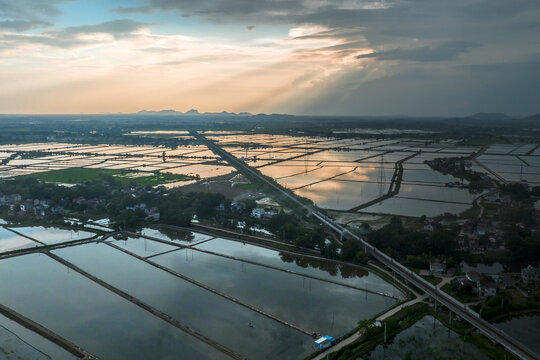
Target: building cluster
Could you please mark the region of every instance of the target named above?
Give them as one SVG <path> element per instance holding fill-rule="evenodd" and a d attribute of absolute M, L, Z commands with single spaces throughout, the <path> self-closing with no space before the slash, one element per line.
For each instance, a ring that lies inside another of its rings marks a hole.
<path fill-rule="evenodd" d="M 447 270 L 445 261 L 437 259 L 432 259 L 429 266 L 429 270 L 432 275 L 438 275 L 440 276 L 446 273 Z"/>
<path fill-rule="evenodd" d="M 484 299 L 497 294 L 499 290 L 504 289 L 518 288 L 522 289 L 522 293 L 528 292 L 528 288 L 540 285 L 540 262 L 537 267 L 530 265 L 522 269 L 520 274 L 511 273 L 489 274 L 482 274 L 476 271 L 470 271 L 466 273 L 464 277 L 461 277 L 455 281 L 461 286 L 470 286 L 472 290 L 472 294 Z"/>
<path fill-rule="evenodd" d="M 143 203 L 132 206 L 126 206 L 126 210 L 128 210 L 135 211 L 139 209 L 143 211 L 145 215 L 145 220 L 148 221 L 159 221 L 160 219 L 160 213 L 158 208 L 156 207 L 149 208 Z"/>
<path fill-rule="evenodd" d="M 486 195 L 482 198 L 483 203 L 488 204 L 496 205 L 513 206 L 517 206 L 518 204 L 517 202 L 512 200 L 511 196 L 508 194 L 502 194 L 498 191 L 494 192 L 493 192 Z"/>
<path fill-rule="evenodd" d="M 503 223 L 500 221 L 492 221 L 485 219 L 468 219 L 461 227 L 458 239 L 459 250 L 474 253 L 482 253 L 486 251 L 497 251 L 504 250 L 504 238 Z"/>
<path fill-rule="evenodd" d="M 475 271 L 471 271 L 466 273 L 465 277 L 458 280 L 461 286 L 470 286 L 474 294 L 481 298 L 486 298 L 497 294 L 498 287 L 494 279 L 488 276 L 481 275 L 481 274 Z"/>
<path fill-rule="evenodd" d="M 270 219 L 274 216 L 277 215 L 277 211 L 276 211 L 272 209 L 267 209 L 259 207 L 253 209 L 251 213 L 251 217 L 258 219 L 266 220 Z"/>
<path fill-rule="evenodd" d="M 431 233 L 435 231 L 439 225 L 438 224 L 435 218 L 426 217 L 422 218 L 418 221 L 410 221 L 405 224 L 405 226 L 408 230 L 417 232 L 426 233 Z"/>
<path fill-rule="evenodd" d="M 531 285 L 535 285 L 539 283 L 540 283 L 540 262 L 537 267 L 530 265 L 526 267 L 521 270 L 521 280 L 522 280 L 524 284 Z"/>
<path fill-rule="evenodd" d="M 2 195 L 0 197 L 0 206 L 4 206 L 8 208 L 8 216 L 19 218 L 30 217 L 41 220 L 44 219 L 48 219 L 58 214 L 63 214 L 64 209 L 60 206 L 52 206 L 48 200 L 34 199 L 25 199 L 23 200 L 20 194 Z"/>
<path fill-rule="evenodd" d="M 94 211 L 100 207 L 104 207 L 107 203 L 106 200 L 102 199 L 95 198 L 91 199 L 86 199 L 83 197 L 78 197 L 73 199 L 72 198 L 72 202 L 78 205 L 80 205 L 84 207 L 83 213 L 84 212 L 90 212 Z"/>

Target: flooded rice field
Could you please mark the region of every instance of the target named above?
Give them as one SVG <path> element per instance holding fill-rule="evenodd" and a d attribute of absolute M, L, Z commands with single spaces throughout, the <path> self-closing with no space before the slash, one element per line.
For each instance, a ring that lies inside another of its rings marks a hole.
<path fill-rule="evenodd" d="M 131 303 L 101 287 L 83 276 L 67 268 L 44 254 L 33 254 L 0 261 L 0 280 L 3 290 L 0 294 L 0 303 L 29 318 L 101 358 L 114 359 L 176 358 L 178 353 L 182 353 L 191 358 L 203 357 L 213 359 L 222 358 L 220 353 L 214 350 L 209 346 L 194 339 Z"/>
<path fill-rule="evenodd" d="M 434 170 L 424 162 L 438 158 L 478 156 L 471 160 L 471 169 L 499 181 L 526 181 L 532 185 L 540 185 L 540 153 L 537 144 L 496 144 L 484 147 L 456 145 L 455 141 L 427 142 L 406 138 L 406 130 L 403 138 L 385 139 L 362 138 L 360 133 L 354 138 L 313 137 L 247 133 L 243 132 L 213 131 L 205 133 L 207 139 L 216 142 L 225 150 L 299 195 L 307 198 L 323 209 L 366 213 L 420 216 L 435 216 L 447 213 L 458 214 L 470 208 L 478 194 L 470 194 L 467 189 L 449 185 L 457 181 L 467 187 L 467 181 Z M 0 146 L 0 159 L 7 159 L 0 169 L 0 178 L 10 177 L 78 167 L 131 172 L 144 174 L 159 173 L 192 177 L 176 181 L 170 180 L 168 187 L 182 186 L 196 181 L 230 173 L 235 170 L 206 147 L 200 144 L 185 131 L 157 131 L 132 133 L 127 135 L 168 137 L 172 136 L 190 139 L 191 143 L 173 149 L 164 146 L 49 143 L 39 143 Z M 410 206 L 411 212 L 403 211 Z"/>
<path fill-rule="evenodd" d="M 8 360 L 32 360 L 51 359 L 74 360 L 78 358 L 56 344 L 27 329 L 16 322 L 0 314 L 0 358 Z"/>
<path fill-rule="evenodd" d="M 19 233 L 26 237 L 29 237 L 47 245 L 76 240 L 86 239 L 95 236 L 96 234 L 90 232 L 57 228 L 53 227 L 34 226 L 30 227 L 11 227 L 10 229 Z"/>
<path fill-rule="evenodd" d="M 203 179 L 210 177 L 227 174 L 233 171 L 234 169 L 218 159 L 216 155 L 205 146 L 201 145 L 188 145 L 172 148 L 161 146 L 103 145 L 93 145 L 58 143 L 17 144 L 0 146 L 0 159 L 6 159 L 5 163 L 0 167 L 0 179 L 49 171 L 76 168 L 82 168 L 112 170 L 122 170 L 140 174 L 161 173 L 166 173 L 196 177 Z"/>
<path fill-rule="evenodd" d="M 395 304 L 404 294 L 368 270 L 331 261 L 281 251 L 189 231 L 145 228 L 141 231 L 145 236 L 128 235 L 127 240 L 97 239 L 87 243 L 83 231 L 74 236 L 82 243 L 50 250 L 51 255 L 39 252 L 0 259 L 0 305 L 18 313 L 98 357 L 120 359 L 177 358 L 179 353 L 187 358 L 208 359 L 229 358 L 228 352 L 252 359 L 291 359 L 304 357 L 313 352 L 311 332 L 340 336 L 354 328 L 359 320 L 370 318 Z M 16 344 L 17 353 L 31 359 L 72 359 L 72 355 L 38 335 L 0 316 L 0 355 L 3 343 Z M 71 239 L 68 230 L 51 228 L 27 227 L 18 228 L 27 238 L 5 229 L 0 240 L 10 244 L 36 237 L 53 245 Z"/>
<path fill-rule="evenodd" d="M 40 245 L 39 243 L 33 240 L 26 238 L 7 229 L 3 227 L 0 227 L 0 253 L 10 251 L 34 247 Z"/>
<path fill-rule="evenodd" d="M 327 138 L 253 134 L 226 135 L 209 137 L 233 155 L 258 169 L 263 174 L 273 178 L 284 187 L 290 189 L 300 196 L 308 198 L 323 209 L 354 212 L 358 211 L 370 213 L 416 216 L 436 216 L 446 213 L 459 214 L 469 209 L 480 194 L 469 194 L 466 180 L 433 170 L 425 161 L 441 158 L 459 157 L 470 158 L 479 153 L 470 163 L 471 169 L 501 181 L 526 181 L 534 186 L 540 184 L 540 158 L 537 144 L 497 144 L 486 147 L 460 146 L 454 141 L 428 143 L 408 138 L 384 140 L 355 138 Z M 454 182 L 460 182 L 464 186 L 454 186 Z"/>
<path fill-rule="evenodd" d="M 74 230 L 51 227 L 36 226 L 22 227 L 17 227 L 13 226 L 7 227 L 5 225 L 0 228 L 0 253 L 42 246 L 62 243 L 92 238 L 97 234 L 87 231 Z"/>

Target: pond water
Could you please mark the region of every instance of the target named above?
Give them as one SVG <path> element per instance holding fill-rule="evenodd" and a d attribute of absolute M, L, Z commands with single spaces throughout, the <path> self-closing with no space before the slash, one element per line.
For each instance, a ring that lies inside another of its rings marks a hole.
<path fill-rule="evenodd" d="M 12 229 L 24 235 L 49 245 L 50 244 L 54 244 L 76 240 L 86 239 L 96 235 L 95 233 L 84 231 L 70 230 L 52 227 L 34 226 L 36 227 L 13 227 Z"/>
<path fill-rule="evenodd" d="M 540 315 L 534 316 L 525 316 L 513 319 L 503 322 L 494 324 L 499 328 L 532 350 L 539 354 L 540 354 L 540 344 L 538 336 L 538 331 L 540 328 Z"/>
<path fill-rule="evenodd" d="M 412 216 L 419 217 L 423 215 L 430 217 L 434 217 L 446 213 L 458 214 L 469 209 L 472 205 L 456 203 L 448 203 L 415 199 L 393 197 L 368 207 L 361 210 L 361 212 L 407 216 Z"/>
<path fill-rule="evenodd" d="M 320 168 L 319 166 L 305 165 L 300 164 L 296 165 L 291 165 L 287 166 L 279 164 L 275 164 L 277 165 L 272 165 L 261 167 L 260 170 L 265 176 L 269 176 L 274 178 L 278 178 L 285 177 L 307 173 Z"/>
<path fill-rule="evenodd" d="M 186 281 L 103 244 L 88 244 L 54 251 L 55 253 L 112 285 L 136 297 L 142 301 L 173 317 L 183 324 L 251 359 L 272 359 L 293 358 L 300 355 L 306 356 L 310 351 L 311 338 L 306 335 Z M 233 272 L 229 276 L 236 276 Z M 249 327 L 250 322 L 254 327 Z"/>
<path fill-rule="evenodd" d="M 409 328 L 401 332 L 394 338 L 390 344 L 377 346 L 372 352 L 369 358 L 371 360 L 382 360 L 423 359 L 452 360 L 486 360 L 490 358 L 480 352 L 474 345 L 464 342 L 457 333 L 450 330 L 437 320 L 431 316 L 425 316 Z"/>
<path fill-rule="evenodd" d="M 3 227 L 0 227 L 0 253 L 15 250 L 27 248 L 31 247 L 40 246 L 41 244 L 31 240 L 23 237 L 11 231 L 10 231 Z"/>
<path fill-rule="evenodd" d="M 314 182 L 325 180 L 332 177 L 352 171 L 355 167 L 322 167 L 311 171 L 302 173 L 294 176 L 285 177 L 281 177 L 277 180 L 281 185 L 287 188 L 294 189 L 311 184 L 316 183 Z"/>
<path fill-rule="evenodd" d="M 409 168 L 409 166 L 404 166 L 405 168 L 402 178 L 404 182 L 420 182 L 447 184 L 448 182 L 463 181 L 459 179 L 450 175 L 445 175 L 439 172 L 433 170 L 427 165 L 423 164 L 419 164 L 414 168 Z"/>
<path fill-rule="evenodd" d="M 181 245 L 193 245 L 200 242 L 208 240 L 213 238 L 213 236 L 185 230 L 179 230 L 167 228 L 153 229 L 155 228 L 144 228 L 141 230 L 141 234 L 147 236 L 165 240 L 177 243 Z"/>
<path fill-rule="evenodd" d="M 48 355 L 41 352 L 23 341 L 10 331 L 0 325 L 0 358 L 7 360 L 52 360 Z"/>
<path fill-rule="evenodd" d="M 464 261 L 463 260 L 460 264 L 461 271 L 465 273 L 471 271 L 475 271 L 481 274 L 498 274 L 502 273 L 504 269 L 502 264 L 497 262 L 494 262 L 494 263 L 490 265 L 484 264 L 469 264 Z"/>
<path fill-rule="evenodd" d="M 377 182 L 379 177 L 384 177 L 388 181 L 390 181 L 394 173 L 394 167 L 388 168 L 380 167 L 379 165 L 375 166 L 368 166 L 364 165 L 358 167 L 353 171 L 349 173 L 336 177 L 336 180 L 362 181 L 373 182 Z"/>
<path fill-rule="evenodd" d="M 473 201 L 476 195 L 470 193 L 468 189 L 453 188 L 442 186 L 436 186 L 402 183 L 398 195 L 395 197 L 404 198 L 411 198 L 425 200 L 467 204 L 472 204 Z"/>
<path fill-rule="evenodd" d="M 389 183 L 382 184 L 382 189 L 379 184 L 375 183 L 347 181 L 342 181 L 333 179 L 314 184 L 294 191 L 299 196 L 308 198 L 315 202 L 319 207 L 327 209 L 344 210 L 348 210 L 367 202 L 378 198 L 383 194 L 387 194 Z"/>
<path fill-rule="evenodd" d="M 2 287 L 0 294 L 0 303 L 24 315 L 102 359 L 177 359 L 180 353 L 191 359 L 223 359 L 223 354 L 203 343 L 94 283 L 43 254 L 34 254 L 7 259 L 0 261 L 0 283 Z"/>
<path fill-rule="evenodd" d="M 210 251 L 256 262 L 296 272 L 296 273 L 309 275 L 342 283 L 364 288 L 383 293 L 399 296 L 403 295 L 399 290 L 393 289 L 392 285 L 384 281 L 374 273 L 361 269 L 346 265 L 299 255 L 286 253 L 262 247 L 231 240 L 222 239 L 218 238 L 195 246 L 194 248 Z"/>
<path fill-rule="evenodd" d="M 107 240 L 107 242 L 110 242 L 119 247 L 123 248 L 140 256 L 145 257 L 151 256 L 168 251 L 171 251 L 179 249 L 179 247 L 169 245 L 141 237 L 137 238 L 131 237 L 126 240 Z"/>
<path fill-rule="evenodd" d="M 189 248 L 177 251 L 152 258 L 153 261 L 229 295 L 262 309 L 287 321 L 297 325 L 310 332 L 327 333 L 339 336 L 353 328 L 359 320 L 368 318 L 396 303 L 393 299 L 322 281 L 316 280 L 263 267 L 204 253 Z"/>
<path fill-rule="evenodd" d="M 67 360 L 74 360 L 78 358 L 57 345 L 44 338 L 32 331 L 5 317 L 0 314 L 0 358 L 9 360 L 16 359 L 26 360 L 27 359 L 44 359 Z"/>

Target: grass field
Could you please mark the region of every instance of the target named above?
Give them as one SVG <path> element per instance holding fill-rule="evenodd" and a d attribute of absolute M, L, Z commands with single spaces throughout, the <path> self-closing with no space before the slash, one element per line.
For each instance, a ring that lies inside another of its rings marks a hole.
<path fill-rule="evenodd" d="M 55 170 L 27 175 L 24 177 L 30 177 L 47 182 L 52 182 L 76 184 L 84 183 L 96 180 L 108 176 L 112 176 L 117 181 L 124 183 L 133 184 L 141 186 L 147 185 L 152 186 L 168 183 L 195 179 L 195 177 L 184 175 L 162 173 L 140 172 L 121 170 L 101 169 L 79 168 L 71 168 L 69 169 Z"/>

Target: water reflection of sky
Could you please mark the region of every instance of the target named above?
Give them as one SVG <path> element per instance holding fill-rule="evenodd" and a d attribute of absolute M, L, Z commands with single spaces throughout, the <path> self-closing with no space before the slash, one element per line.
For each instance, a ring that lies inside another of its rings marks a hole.
<path fill-rule="evenodd" d="M 375 183 L 356 182 L 333 180 L 330 180 L 315 184 L 296 190 L 295 193 L 300 196 L 309 198 L 313 201 L 320 207 L 328 209 L 348 210 L 361 204 L 375 199 L 388 191 L 388 184 L 382 184 L 382 192 L 379 184 Z"/>
<path fill-rule="evenodd" d="M 362 212 L 398 215 L 405 216 L 414 216 L 419 217 L 423 215 L 430 217 L 437 216 L 446 213 L 451 213 L 458 214 L 470 208 L 472 205 L 453 203 L 447 203 L 432 201 L 394 197 L 375 204 L 361 210 Z"/>
<path fill-rule="evenodd" d="M 178 230 L 160 230 L 152 228 L 143 228 L 140 233 L 147 236 L 175 242 L 184 245 L 192 245 L 201 241 L 207 240 L 213 238 L 213 236 L 208 235 L 195 232 L 182 231 Z"/>
<path fill-rule="evenodd" d="M 282 253 L 278 251 L 236 241 L 221 239 L 216 239 L 194 246 L 196 248 L 256 262 L 292 271 L 300 274 L 304 274 L 339 282 L 388 294 L 392 294 L 395 291 L 396 296 L 400 296 L 401 292 L 393 289 L 392 285 L 386 282 L 376 275 L 370 272 L 356 268 L 323 260 L 314 259 L 299 255 L 294 254 Z"/>
<path fill-rule="evenodd" d="M 185 325 L 249 358 L 278 359 L 304 357 L 310 352 L 311 338 L 249 309 L 210 292 L 103 244 L 88 244 L 54 251 L 55 253 L 87 271 L 176 319 Z M 193 357 L 185 355 L 190 359 L 204 359 L 205 357 Z M 253 324 L 254 328 L 248 327 L 249 323 Z M 257 287 L 251 290 L 258 291 Z M 182 253 L 180 258 L 185 258 Z"/>
<path fill-rule="evenodd" d="M 0 315 L 0 333 L 2 328 L 3 328 L 10 332 L 12 337 L 14 336 L 17 338 L 16 342 L 22 342 L 24 347 L 30 347 L 39 351 L 48 359 L 76 360 L 79 358 L 64 349 L 34 332 L 28 329 L 14 321 L 4 316 Z M 8 349 L 13 352 L 15 359 L 20 359 L 31 360 L 32 358 L 25 353 L 19 352 L 19 345 L 14 345 L 11 339 L 5 339 L 11 343 L 6 345 L 1 343 L 5 334 L 0 334 L 0 348 Z"/>
<path fill-rule="evenodd" d="M 144 238 L 136 238 L 130 237 L 126 240 L 110 240 L 111 243 L 117 246 L 127 250 L 136 254 L 143 257 L 151 256 L 162 252 L 174 250 L 179 249 L 178 247 L 161 243 L 159 242 Z"/>
<path fill-rule="evenodd" d="M 53 244 L 75 240 L 89 238 L 95 235 L 95 233 L 84 231 L 70 230 L 52 227 L 45 227 L 40 226 L 36 227 L 20 227 L 12 228 L 16 231 L 24 235 L 42 242 L 46 244 Z"/>
<path fill-rule="evenodd" d="M 463 341 L 458 334 L 450 330 L 437 320 L 431 316 L 425 316 L 409 328 L 399 333 L 388 345 L 378 345 L 372 352 L 369 358 L 371 360 L 398 359 L 432 359 L 465 360 L 473 359 L 478 360 L 486 360 L 490 358 L 483 354 L 473 344 Z"/>
<path fill-rule="evenodd" d="M 359 320 L 369 318 L 395 303 L 392 299 L 325 282 L 283 272 L 191 250 L 181 250 L 155 257 L 153 261 L 165 266 L 257 307 L 310 331 L 325 332 L 340 335 L 353 328 Z"/>
<path fill-rule="evenodd" d="M 4 252 L 14 250 L 30 247 L 39 246 L 40 244 L 29 239 L 25 238 L 10 231 L 0 226 L 0 252 Z"/>
<path fill-rule="evenodd" d="M 42 254 L 33 254 L 7 259 L 0 261 L 0 282 L 2 286 L 0 293 L 0 303 L 35 321 L 100 358 L 105 359 L 177 359 L 179 353 L 190 359 L 222 359 L 224 355 L 138 307 Z M 109 263 L 114 269 L 115 263 Z"/>

